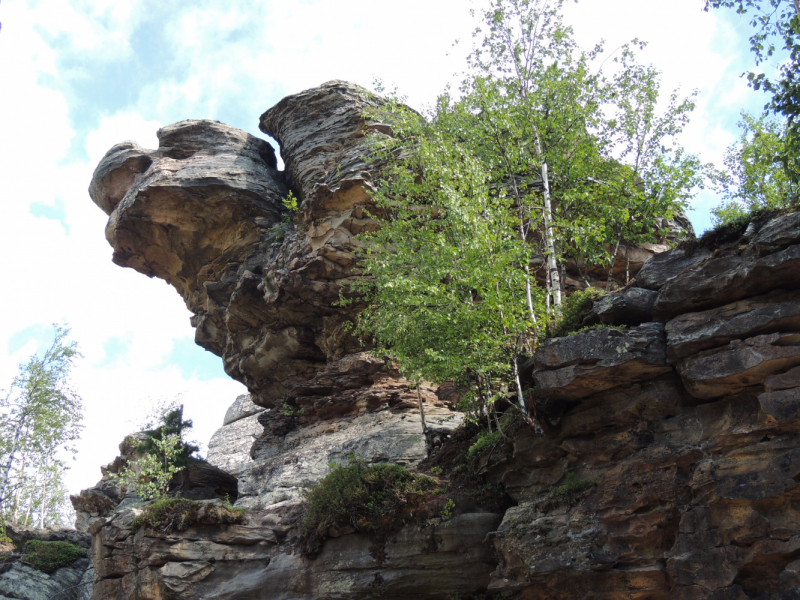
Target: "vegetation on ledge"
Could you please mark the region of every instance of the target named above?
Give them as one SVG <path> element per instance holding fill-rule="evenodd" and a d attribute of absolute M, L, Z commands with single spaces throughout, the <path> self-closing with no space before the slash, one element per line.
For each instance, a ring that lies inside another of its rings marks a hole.
<path fill-rule="evenodd" d="M 22 552 L 24 562 L 37 569 L 46 573 L 52 573 L 61 568 L 71 564 L 87 555 L 86 549 L 65 541 L 54 541 L 28 540 Z"/>
<path fill-rule="evenodd" d="M 346 464 L 331 464 L 331 472 L 308 492 L 305 511 L 302 522 L 304 533 L 302 544 L 304 554 L 314 557 L 319 552 L 325 539 L 347 532 L 358 531 L 372 532 L 385 535 L 398 527 L 407 518 L 430 518 L 442 515 L 446 502 L 437 481 L 430 477 L 412 472 L 402 466 L 391 464 L 369 465 L 351 453 Z"/>
<path fill-rule="evenodd" d="M 131 522 L 131 529 L 135 532 L 142 528 L 148 528 L 157 530 L 167 533 L 173 530 L 183 531 L 196 524 L 212 525 L 241 523 L 244 518 L 244 509 L 236 508 L 227 504 L 194 501 L 181 498 L 162 498 L 146 506 L 142 512 Z"/>

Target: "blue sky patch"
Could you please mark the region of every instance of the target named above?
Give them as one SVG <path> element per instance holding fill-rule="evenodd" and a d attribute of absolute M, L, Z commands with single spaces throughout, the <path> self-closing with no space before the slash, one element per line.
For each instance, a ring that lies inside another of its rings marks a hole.
<path fill-rule="evenodd" d="M 8 337 L 8 354 L 13 354 L 22 348 L 32 340 L 36 341 L 36 353 L 41 353 L 53 340 L 53 325 L 34 324 L 16 332 Z"/>
<path fill-rule="evenodd" d="M 177 365 L 184 379 L 196 378 L 200 381 L 207 381 L 218 378 L 229 378 L 224 371 L 221 358 L 195 344 L 194 340 L 190 336 L 174 340 L 172 350 L 165 359 L 165 366 Z"/>
<path fill-rule="evenodd" d="M 66 219 L 66 210 L 64 200 L 58 196 L 52 205 L 41 202 L 35 202 L 30 205 L 30 212 L 34 217 L 55 220 L 60 222 L 68 236 L 70 229 Z"/>

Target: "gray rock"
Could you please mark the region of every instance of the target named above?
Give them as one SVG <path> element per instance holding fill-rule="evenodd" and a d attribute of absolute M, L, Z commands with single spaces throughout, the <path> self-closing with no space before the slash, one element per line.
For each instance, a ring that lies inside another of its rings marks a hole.
<path fill-rule="evenodd" d="M 774 418 L 778 421 L 784 421 L 795 417 L 800 411 L 800 388 L 796 387 L 790 389 L 786 389 L 764 393 L 757 397 L 763 411 Z"/>
<path fill-rule="evenodd" d="M 704 351 L 685 358 L 678 362 L 677 369 L 689 394 L 696 398 L 703 399 L 715 398 L 739 392 L 749 387 L 763 385 L 768 376 L 787 370 L 800 364 L 800 333 L 774 333 L 731 342 L 725 347 Z"/>
<path fill-rule="evenodd" d="M 726 304 L 740 299 L 762 294 L 775 289 L 796 289 L 800 284 L 800 245 L 793 245 L 777 253 L 759 258 L 753 253 L 727 254 L 710 259 L 683 272 L 680 277 L 667 282 L 660 290 L 655 304 L 654 313 L 657 318 L 671 318 L 685 312 L 702 310 Z"/>
<path fill-rule="evenodd" d="M 540 346 L 534 357 L 535 363 L 534 377 L 538 396 L 568 400 L 583 398 L 619 385 L 628 384 L 654 378 L 672 370 L 666 363 L 666 349 L 664 325 L 659 323 L 646 323 L 632 329 L 622 330 L 611 328 L 588 331 L 565 337 L 550 339 Z"/>
<path fill-rule="evenodd" d="M 236 421 L 262 412 L 264 408 L 253 403 L 249 394 L 244 394 L 237 397 L 233 404 L 227 410 L 223 421 L 223 425 L 228 425 Z"/>
<path fill-rule="evenodd" d="M 800 211 L 779 216 L 766 223 L 758 232 L 752 240 L 751 243 L 755 248 L 758 255 L 763 256 L 777 252 L 789 246 L 800 242 Z"/>
<path fill-rule="evenodd" d="M 582 325 L 589 326 L 599 324 L 637 326 L 653 320 L 653 308 L 658 292 L 638 287 L 631 287 L 612 294 L 605 295 L 595 302 L 591 310 L 583 320 Z"/>
<path fill-rule="evenodd" d="M 734 340 L 781 331 L 800 331 L 800 292 L 794 291 L 789 292 L 775 291 L 769 294 L 739 301 L 709 310 L 684 314 L 673 319 L 666 324 L 668 360 L 673 363 L 689 355 L 711 348 L 723 346 Z"/>
<path fill-rule="evenodd" d="M 21 562 L 17 561 L 0 565 L 0 596 L 18 600 L 78 600 L 84 592 L 86 586 L 83 577 L 90 565 L 89 559 L 80 559 L 71 565 L 61 568 L 51 574 L 47 574 Z"/>
<path fill-rule="evenodd" d="M 259 412 L 227 424 L 215 432 L 208 444 L 208 453 L 207 458 L 208 462 L 234 475 L 238 475 L 242 467 L 251 460 L 250 455 L 251 448 L 255 440 L 262 432 L 262 427 L 258 421 L 258 416 L 263 410 L 262 408 Z"/>
<path fill-rule="evenodd" d="M 769 377 L 765 380 L 765 388 L 769 391 L 783 390 L 796 387 L 800 387 L 800 367 L 796 367 L 784 373 L 783 373 Z"/>
<path fill-rule="evenodd" d="M 678 248 L 655 255 L 647 261 L 636 276 L 636 286 L 651 290 L 658 290 L 668 281 L 672 280 L 680 273 L 686 269 L 702 263 L 711 256 L 711 251 L 705 248 L 698 248 L 691 252 Z"/>
<path fill-rule="evenodd" d="M 306 487 L 321 480 L 330 470 L 330 462 L 347 462 L 349 454 L 356 454 L 368 463 L 392 463 L 412 467 L 428 456 L 418 409 L 403 410 L 372 412 L 335 421 L 325 421 L 289 432 L 285 437 L 272 437 L 257 446 L 258 450 L 253 461 L 242 466 L 238 471 L 240 497 L 237 506 L 252 507 L 265 507 L 281 502 L 301 500 Z M 454 429 L 463 421 L 463 415 L 443 408 L 426 406 L 426 423 L 429 428 L 446 431 Z"/>

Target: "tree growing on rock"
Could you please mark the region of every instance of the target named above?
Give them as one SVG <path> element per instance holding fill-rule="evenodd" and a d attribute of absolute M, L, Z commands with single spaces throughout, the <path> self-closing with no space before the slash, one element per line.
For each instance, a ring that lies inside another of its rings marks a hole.
<path fill-rule="evenodd" d="M 359 284 L 371 303 L 359 318 L 358 330 L 395 355 L 408 375 L 438 382 L 449 379 L 468 380 L 479 413 L 504 394 L 505 383 L 512 380 L 521 409 L 526 410 L 517 367 L 524 355 L 532 352 L 547 320 L 558 313 L 563 294 L 562 261 L 571 255 L 591 264 L 613 264 L 620 243 L 656 242 L 659 217 L 669 217 L 682 208 L 696 186 L 703 182 L 701 162 L 673 144 L 694 105 L 691 99 L 672 94 L 665 113 L 657 112 L 658 72 L 635 62 L 636 41 L 614 52 L 610 74 L 595 66 L 604 51 L 600 45 L 586 52 L 578 48 L 560 13 L 562 1 L 526 0 L 494 0 L 483 14 L 483 26 L 475 32 L 481 43 L 470 56 L 470 70 L 458 94 L 443 93 L 425 118 L 394 101 L 370 116 L 392 126 L 393 137 L 378 141 L 375 156 L 388 164 L 374 198 L 383 225 L 379 231 L 363 235 L 365 268 L 372 277 Z M 535 283 L 535 270 L 544 269 L 544 290 Z"/>
<path fill-rule="evenodd" d="M 67 501 L 62 476 L 67 467 L 64 457 L 77 452 L 72 443 L 80 437 L 82 414 L 82 399 L 69 387 L 69 378 L 75 359 L 80 356 L 76 342 L 68 341 L 69 328 L 55 325 L 53 341 L 43 354 L 33 356 L 23 365 L 0 403 L 0 516 L 10 523 L 43 526 L 61 524 L 61 512 Z"/>
<path fill-rule="evenodd" d="M 148 500 L 163 498 L 167 496 L 174 475 L 198 458 L 191 456 L 199 450 L 198 446 L 184 439 L 185 433 L 193 427 L 192 421 L 183 419 L 183 406 L 173 402 L 161 408 L 155 420 L 149 420 L 142 434 L 143 439 L 136 449 L 140 457 L 114 476 L 120 484 L 128 486 L 134 485 L 141 499 Z"/>

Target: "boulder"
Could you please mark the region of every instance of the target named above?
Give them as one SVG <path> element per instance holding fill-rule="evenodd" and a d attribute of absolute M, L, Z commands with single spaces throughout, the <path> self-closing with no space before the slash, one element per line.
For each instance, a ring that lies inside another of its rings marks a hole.
<path fill-rule="evenodd" d="M 189 500 L 224 499 L 229 502 L 235 502 L 238 495 L 238 486 L 236 477 L 207 462 L 193 459 L 188 466 L 175 473 L 170 483 L 169 493 Z"/>
<path fill-rule="evenodd" d="M 782 331 L 800 331 L 800 292 L 775 290 L 765 295 L 742 300 L 709 310 L 683 314 L 671 320 L 666 324 L 667 343 L 667 355 L 669 362 L 674 363 L 681 359 L 704 350 L 727 345 L 731 341 Z"/>
<path fill-rule="evenodd" d="M 111 149 L 96 169 L 90 189 L 93 201 L 110 215 L 106 232 L 116 263 L 165 280 L 177 289 L 192 314 L 196 343 L 221 357 L 227 374 L 248 386 L 253 403 L 265 407 L 275 406 L 295 383 L 307 380 L 328 362 L 364 349 L 345 326 L 359 308 L 358 302 L 348 309 L 336 306 L 343 285 L 355 276 L 355 235 L 378 226 L 366 213 L 373 167 L 368 160 L 369 136 L 385 136 L 387 129 L 369 121 L 366 111 L 382 102 L 361 88 L 342 82 L 332 82 L 287 98 L 263 115 L 260 126 L 281 143 L 286 172 L 277 172 L 275 154 L 268 142 L 214 121 L 185 121 L 160 129 L 158 150 L 145 150 L 128 141 Z M 300 211 L 292 216 L 282 202 L 292 190 L 298 199 Z"/>
<path fill-rule="evenodd" d="M 712 253 L 708 248 L 699 247 L 691 251 L 679 248 L 660 253 L 653 256 L 644 264 L 636 276 L 636 286 L 650 290 L 658 290 L 667 282 L 673 279 L 680 273 L 686 269 L 702 263 L 710 257 Z"/>
<path fill-rule="evenodd" d="M 609 328 L 588 331 L 565 337 L 546 340 L 539 348 L 534 357 L 535 365 L 534 376 L 537 396 L 565 400 L 576 400 L 624 384 L 628 384 L 654 378 L 671 371 L 671 367 L 666 364 L 666 348 L 664 326 L 659 323 L 647 323 L 635 328 L 624 330 Z"/>
<path fill-rule="evenodd" d="M 60 568 L 51 573 L 43 572 L 26 563 L 23 557 L 15 551 L 0 557 L 0 599 L 29 600 L 51 600 L 55 598 L 66 600 L 88 600 L 92 594 L 93 575 L 89 558 L 80 558 L 73 563 Z M 39 540 L 47 542 L 66 542 L 87 549 L 91 543 L 91 537 L 86 533 L 64 528 L 56 529 L 38 529 L 5 525 L 4 532 L 13 542 L 16 548 L 24 548 L 26 543 L 31 540 Z"/>
<path fill-rule="evenodd" d="M 680 277 L 667 282 L 660 290 L 653 312 L 657 318 L 670 319 L 682 313 L 712 308 L 777 289 L 797 289 L 800 285 L 800 245 L 793 245 L 776 253 L 761 257 L 751 247 L 750 251 L 739 254 L 732 250 L 683 271 Z"/>
<path fill-rule="evenodd" d="M 227 409 L 223 422 L 223 426 L 231 424 L 241 419 L 256 415 L 265 409 L 257 405 L 253 402 L 249 394 L 244 394 L 237 397 L 233 404 Z"/>
<path fill-rule="evenodd" d="M 214 433 L 208 444 L 208 450 L 207 459 L 209 463 L 237 477 L 241 467 L 250 461 L 250 452 L 254 442 L 262 432 L 262 427 L 258 420 L 259 415 L 265 410 L 261 408 L 259 412 L 237 420 L 223 426 Z"/>
<path fill-rule="evenodd" d="M 587 315 L 581 323 L 585 326 L 592 326 L 598 324 L 636 326 L 653 320 L 653 308 L 658 292 L 637 287 L 629 287 L 612 294 L 606 294 L 596 301 Z"/>
<path fill-rule="evenodd" d="M 695 398 L 704 399 L 714 398 L 737 393 L 749 387 L 763 385 L 767 377 L 800 364 L 800 333 L 772 333 L 742 340 L 734 340 L 724 347 L 701 352 L 680 360 L 677 365 L 677 370 L 681 377 L 688 392 Z"/>

